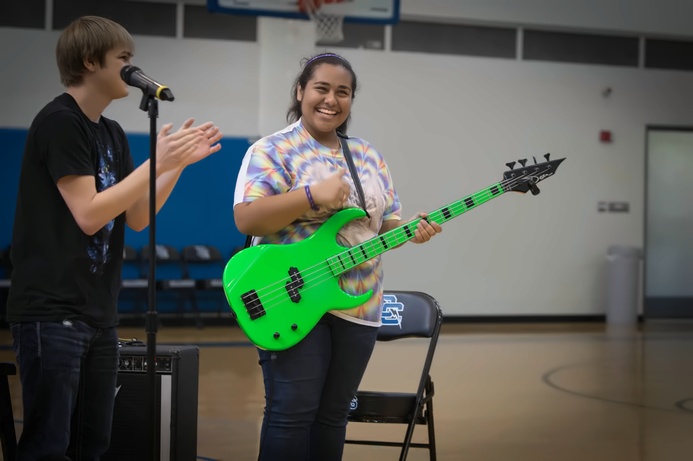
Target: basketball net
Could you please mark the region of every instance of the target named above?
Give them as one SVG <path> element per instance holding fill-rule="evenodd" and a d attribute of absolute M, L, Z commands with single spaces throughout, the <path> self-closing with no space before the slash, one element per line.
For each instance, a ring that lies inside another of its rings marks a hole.
<path fill-rule="evenodd" d="M 344 15 L 329 14 L 324 12 L 322 7 L 324 4 L 341 3 L 346 0 L 298 0 L 298 6 L 301 11 L 308 15 L 309 19 L 315 24 L 316 38 L 317 42 L 333 44 L 342 42 L 344 38 L 343 33 L 343 23 Z"/>

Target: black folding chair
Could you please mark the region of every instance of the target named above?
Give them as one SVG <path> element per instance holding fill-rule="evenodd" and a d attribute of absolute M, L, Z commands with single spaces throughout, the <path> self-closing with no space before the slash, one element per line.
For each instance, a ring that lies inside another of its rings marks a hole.
<path fill-rule="evenodd" d="M 197 291 L 195 301 L 200 311 L 206 311 L 205 306 L 209 300 L 214 304 L 217 315 L 221 315 L 222 312 L 227 311 L 226 306 L 226 299 L 223 290 L 223 282 L 221 277 L 223 272 L 225 263 L 219 250 L 215 246 L 209 245 L 197 244 L 184 247 L 181 252 L 184 269 L 184 277 L 190 279 L 194 280 Z M 211 296 L 205 297 L 201 296 L 204 292 Z"/>
<path fill-rule="evenodd" d="M 173 246 L 162 244 L 155 244 L 155 277 L 156 289 L 159 294 L 157 302 L 157 309 L 160 314 L 165 314 L 169 312 L 168 307 L 172 304 L 177 306 L 176 312 L 182 317 L 186 315 L 186 305 L 190 304 L 198 327 L 204 326 L 194 298 L 196 286 L 195 280 L 186 277 L 184 267 L 180 252 Z M 145 275 L 149 274 L 149 245 L 143 247 L 141 254 L 144 265 Z M 169 297 L 162 296 L 165 294 L 173 295 Z"/>
<path fill-rule="evenodd" d="M 144 276 L 144 272 L 142 262 L 142 258 L 135 248 L 129 245 L 124 245 L 123 250 L 123 262 L 121 274 L 121 291 L 119 297 L 119 312 L 121 316 L 126 315 L 143 315 L 145 311 L 148 285 L 148 279 Z"/>
<path fill-rule="evenodd" d="M 378 341 L 392 341 L 407 338 L 428 338 L 428 346 L 418 385 L 416 392 L 411 393 L 359 390 L 352 403 L 352 409 L 348 418 L 349 422 L 402 424 L 407 426 L 403 441 L 368 440 L 356 440 L 347 438 L 346 443 L 353 444 L 401 447 L 399 461 L 405 461 L 410 447 L 428 449 L 431 461 L 436 461 L 436 452 L 433 407 L 434 386 L 430 374 L 430 370 L 442 323 L 442 312 L 436 300 L 426 293 L 410 291 L 385 291 L 382 318 L 383 324 L 378 333 Z M 415 425 L 426 425 L 428 442 L 415 443 L 411 441 Z"/>

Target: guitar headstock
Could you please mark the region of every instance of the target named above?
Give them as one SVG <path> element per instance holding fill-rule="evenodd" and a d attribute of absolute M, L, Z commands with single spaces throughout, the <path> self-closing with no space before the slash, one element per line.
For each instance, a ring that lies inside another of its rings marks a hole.
<path fill-rule="evenodd" d="M 536 184 L 549 177 L 554 175 L 558 167 L 566 158 L 550 160 L 550 154 L 548 153 L 544 155 L 546 161 L 538 164 L 536 158 L 534 158 L 534 164 L 527 165 L 527 159 L 521 159 L 516 162 L 512 162 L 505 164 L 511 169 L 503 173 L 503 180 L 502 185 L 506 191 L 513 191 L 523 193 L 531 191 L 533 195 L 538 195 L 540 191 Z M 520 167 L 514 168 L 518 162 Z"/>

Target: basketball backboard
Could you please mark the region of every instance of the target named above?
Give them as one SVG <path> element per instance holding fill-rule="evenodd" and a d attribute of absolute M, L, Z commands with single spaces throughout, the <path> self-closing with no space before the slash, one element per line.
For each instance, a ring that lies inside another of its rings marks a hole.
<path fill-rule="evenodd" d="M 344 22 L 350 22 L 388 24 L 396 24 L 399 19 L 399 6 L 400 0 L 343 0 L 337 2 L 333 1 L 323 3 L 321 13 L 344 16 Z M 207 7 L 209 11 L 223 13 L 308 19 L 308 16 L 300 11 L 297 0 L 207 0 Z"/>

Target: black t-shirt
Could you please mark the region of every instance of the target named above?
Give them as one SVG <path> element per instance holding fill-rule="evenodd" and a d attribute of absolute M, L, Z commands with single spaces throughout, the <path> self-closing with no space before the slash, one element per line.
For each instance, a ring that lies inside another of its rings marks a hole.
<path fill-rule="evenodd" d="M 90 237 L 80 229 L 57 188 L 57 180 L 68 175 L 89 175 L 95 178 L 97 193 L 104 190 L 120 181 L 134 169 L 127 140 L 122 129 L 116 122 L 101 116 L 98 124 L 89 120 L 69 94 L 64 93 L 46 105 L 35 118 L 29 130 L 22 162 L 11 249 L 12 281 L 7 304 L 7 322 L 36 321 L 59 321 L 67 319 L 80 319 L 98 328 L 117 325 L 117 299 L 120 286 L 124 236 L 125 214 L 120 215 Z"/>

